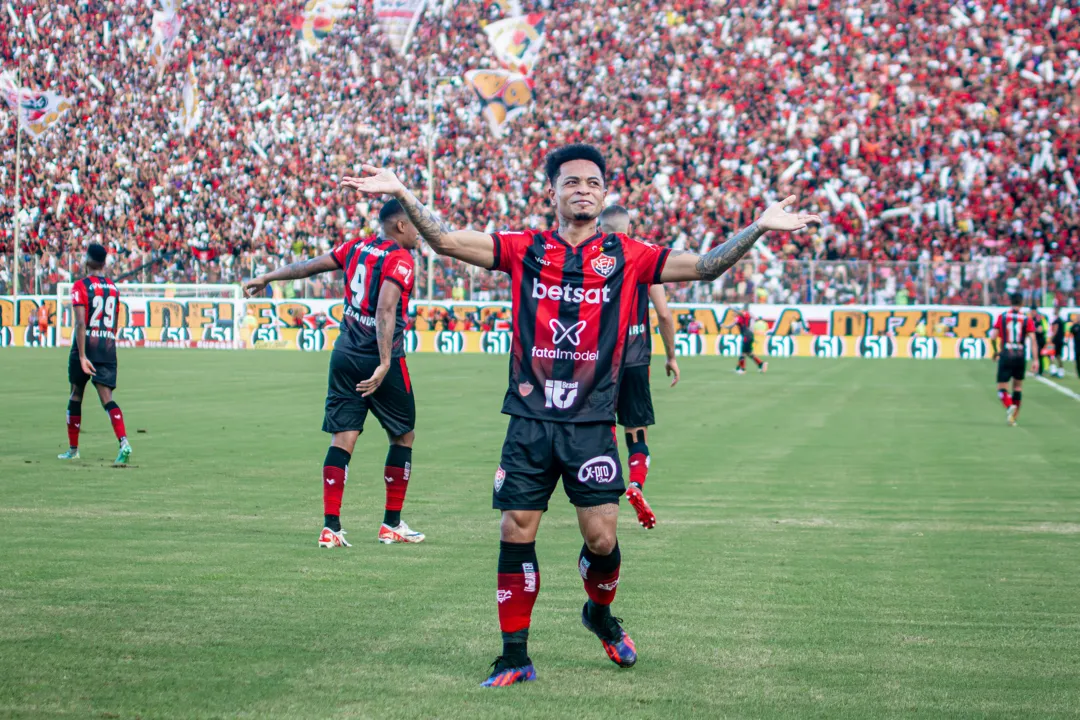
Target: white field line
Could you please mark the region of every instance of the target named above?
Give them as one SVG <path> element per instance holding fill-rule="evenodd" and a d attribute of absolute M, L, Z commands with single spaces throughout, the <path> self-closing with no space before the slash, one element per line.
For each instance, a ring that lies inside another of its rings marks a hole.
<path fill-rule="evenodd" d="M 1033 377 L 1038 381 L 1070 397 L 1075 400 L 1080 401 L 1080 395 L 1070 389 L 1042 376 L 1036 375 Z"/>

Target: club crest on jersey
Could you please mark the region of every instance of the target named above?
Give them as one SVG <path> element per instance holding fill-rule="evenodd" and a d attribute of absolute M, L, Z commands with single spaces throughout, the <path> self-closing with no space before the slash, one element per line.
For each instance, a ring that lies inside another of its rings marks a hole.
<path fill-rule="evenodd" d="M 616 260 L 614 257 L 601 253 L 592 260 L 592 266 L 595 272 L 605 278 L 609 277 L 615 269 L 616 265 Z"/>
<path fill-rule="evenodd" d="M 518 387 L 519 393 L 522 398 L 527 397 L 533 391 L 534 387 L 532 384 L 526 381 L 526 382 L 519 383 Z"/>

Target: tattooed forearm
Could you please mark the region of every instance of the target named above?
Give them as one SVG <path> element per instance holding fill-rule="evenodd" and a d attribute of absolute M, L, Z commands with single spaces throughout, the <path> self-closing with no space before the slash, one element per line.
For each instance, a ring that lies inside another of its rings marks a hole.
<path fill-rule="evenodd" d="M 290 264 L 266 274 L 264 278 L 267 282 L 287 280 L 302 279 L 309 277 L 323 271 L 320 262 L 321 258 L 313 258 L 311 259 Z"/>
<path fill-rule="evenodd" d="M 406 191 L 403 196 L 397 198 L 414 226 L 431 247 L 438 252 L 442 246 L 442 238 L 449 230 L 435 214 L 429 210 L 410 192 Z"/>
<path fill-rule="evenodd" d="M 392 348 L 396 318 L 395 308 L 384 308 L 380 306 L 376 311 L 376 336 L 380 359 L 380 364 L 386 367 L 390 365 L 392 354 Z"/>
<path fill-rule="evenodd" d="M 738 260 L 744 256 L 755 243 L 766 231 L 761 229 L 755 222 L 734 234 L 720 246 L 714 248 L 699 258 L 695 268 L 702 280 L 714 280 L 735 264 Z"/>

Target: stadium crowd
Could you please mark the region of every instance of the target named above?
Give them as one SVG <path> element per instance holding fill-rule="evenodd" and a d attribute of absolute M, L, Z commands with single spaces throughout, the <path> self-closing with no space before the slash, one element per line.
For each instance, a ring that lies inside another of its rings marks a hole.
<path fill-rule="evenodd" d="M 454 226 L 488 230 L 553 222 L 539 167 L 548 148 L 570 141 L 594 142 L 608 153 L 610 197 L 632 209 L 634 234 L 650 241 L 698 251 L 747 223 L 764 203 L 790 192 L 801 196 L 800 206 L 827 217 L 822 229 L 767 248 L 710 288 L 678 290 L 679 299 L 980 303 L 1007 280 L 1033 295 L 1044 283 L 1060 303 L 1075 304 L 1080 241 L 1080 202 L 1073 179 L 1080 170 L 1080 11 L 1046 2 L 763 0 L 523 0 L 526 11 L 546 12 L 546 46 L 534 73 L 536 103 L 500 141 L 489 132 L 468 89 L 447 85 L 437 90 L 436 209 Z M 495 64 L 481 26 L 503 12 L 493 3 L 432 0 L 405 60 L 394 55 L 377 26 L 368 0 L 339 21 L 312 57 L 299 50 L 293 31 L 302 1 L 186 0 L 184 27 L 161 81 L 146 58 L 152 8 L 147 0 L 12 0 L 0 15 L 0 50 L 7 70 L 21 66 L 25 84 L 75 97 L 78 105 L 40 141 L 24 140 L 22 161 L 23 261 L 45 290 L 69 277 L 85 244 L 100 240 L 114 249 L 113 276 L 158 260 L 130 281 L 234 282 L 266 268 L 325 252 L 333 245 L 370 229 L 375 209 L 337 189 L 338 180 L 365 162 L 389 165 L 426 197 L 427 79 Z M 7 108 L 0 112 L 4 144 L 0 179 L 0 294 L 11 286 L 16 129 Z M 505 298 L 505 279 L 442 262 L 435 264 L 435 297 Z M 185 138 L 177 121 L 188 54 L 197 68 L 202 99 L 201 125 Z M 287 294 L 328 295 L 340 290 L 332 281 L 286 287 Z M 423 263 L 419 263 L 418 296 L 427 287 Z M 1008 263 L 1036 263 L 1012 272 Z"/>

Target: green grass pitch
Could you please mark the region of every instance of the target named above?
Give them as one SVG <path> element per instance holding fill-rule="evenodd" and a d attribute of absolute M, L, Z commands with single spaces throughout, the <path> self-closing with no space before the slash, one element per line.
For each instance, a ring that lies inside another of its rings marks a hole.
<path fill-rule="evenodd" d="M 659 517 L 658 529 L 643 531 L 623 504 L 623 576 L 615 606 L 641 652 L 637 668 L 619 671 L 578 621 L 584 594 L 575 564 L 581 542 L 571 508 L 558 489 L 538 540 L 542 585 L 529 644 L 540 681 L 499 691 L 478 688 L 500 647 L 494 597 L 499 515 L 490 508 L 491 485 L 507 420 L 498 413 L 507 375 L 505 357 L 420 355 L 410 358 L 419 411 L 413 475 L 403 517 L 429 536 L 423 546 L 380 546 L 375 541 L 383 500 L 384 436 L 373 419 L 354 456 L 342 513 L 353 549 L 320 551 L 321 463 L 329 439 L 320 430 L 328 354 L 121 350 L 119 400 L 135 450 L 131 469 L 110 468 L 116 449 L 106 415 L 90 397 L 84 402 L 81 462 L 63 465 L 67 353 L 59 350 L 5 350 L 0 359 L 0 718 L 678 718 L 1077 717 L 1080 696 L 1080 402 L 1029 381 L 1019 428 L 1008 428 L 995 397 L 991 362 L 776 359 L 768 375 L 735 376 L 730 358 L 683 359 L 684 383 L 670 391 L 654 366 L 658 424 L 649 438 L 654 461 L 646 493 Z"/>

